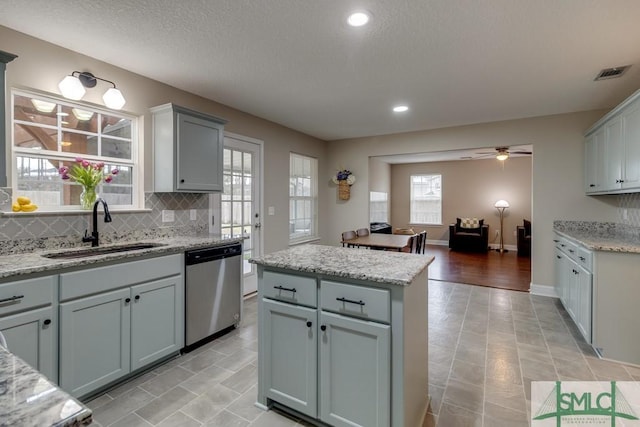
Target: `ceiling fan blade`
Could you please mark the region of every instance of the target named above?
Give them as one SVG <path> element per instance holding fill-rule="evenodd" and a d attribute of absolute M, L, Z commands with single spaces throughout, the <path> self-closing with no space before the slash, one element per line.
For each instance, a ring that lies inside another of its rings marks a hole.
<path fill-rule="evenodd" d="M 512 154 L 519 154 L 530 155 L 533 153 L 530 151 L 513 151 L 509 153 Z"/>

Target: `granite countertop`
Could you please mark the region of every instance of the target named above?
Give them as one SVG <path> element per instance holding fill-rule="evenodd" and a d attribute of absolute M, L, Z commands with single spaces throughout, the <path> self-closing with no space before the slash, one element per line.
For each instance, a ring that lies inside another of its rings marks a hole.
<path fill-rule="evenodd" d="M 359 280 L 405 286 L 409 285 L 435 258 L 422 255 L 362 249 L 315 245 L 304 245 L 276 252 L 257 258 L 252 258 L 249 262 L 268 267 L 274 267 L 303 272 L 321 274 Z"/>
<path fill-rule="evenodd" d="M 591 250 L 630 253 L 640 253 L 640 239 L 639 230 L 636 228 L 614 223 L 577 221 L 554 221 L 554 231 L 563 236 L 573 240 Z"/>
<path fill-rule="evenodd" d="M 92 411 L 53 384 L 44 376 L 21 359 L 0 346 L 0 425 L 7 426 L 55 426 L 60 427 L 89 425 L 92 421 Z"/>
<path fill-rule="evenodd" d="M 167 255 L 184 251 L 228 243 L 242 242 L 241 238 L 225 239 L 207 234 L 205 235 L 152 238 L 134 242 L 124 241 L 118 243 L 101 245 L 98 247 L 105 248 L 134 243 L 138 244 L 147 243 L 161 244 L 162 246 L 139 250 L 99 255 L 81 258 L 61 259 L 53 259 L 42 256 L 48 253 L 70 252 L 89 248 L 86 246 L 71 248 L 64 250 L 39 250 L 32 252 L 0 256 L 0 279 L 51 271 L 57 271 L 65 269 L 117 260 L 133 259 L 139 257 Z"/>

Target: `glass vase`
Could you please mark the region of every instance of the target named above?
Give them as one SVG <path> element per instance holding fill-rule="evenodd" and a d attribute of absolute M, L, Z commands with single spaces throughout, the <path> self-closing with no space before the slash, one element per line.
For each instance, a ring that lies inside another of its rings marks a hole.
<path fill-rule="evenodd" d="M 97 198 L 96 187 L 83 187 L 83 191 L 80 195 L 80 204 L 83 209 L 88 210 L 92 209 Z"/>

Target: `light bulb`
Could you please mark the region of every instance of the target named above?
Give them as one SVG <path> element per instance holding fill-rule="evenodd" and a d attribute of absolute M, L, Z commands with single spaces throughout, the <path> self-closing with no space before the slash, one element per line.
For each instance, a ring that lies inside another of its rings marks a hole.
<path fill-rule="evenodd" d="M 75 100 L 79 100 L 85 95 L 86 91 L 80 80 L 74 76 L 68 75 L 60 82 L 58 86 L 62 95 L 68 99 Z"/>
<path fill-rule="evenodd" d="M 103 101 L 107 107 L 115 110 L 119 110 L 125 105 L 126 101 L 121 93 L 118 89 L 114 87 L 107 90 L 103 96 Z"/>
<path fill-rule="evenodd" d="M 367 13 L 363 12 L 355 12 L 350 15 L 347 20 L 348 24 L 352 26 L 357 27 L 363 26 L 367 24 L 369 20 L 369 16 Z"/>

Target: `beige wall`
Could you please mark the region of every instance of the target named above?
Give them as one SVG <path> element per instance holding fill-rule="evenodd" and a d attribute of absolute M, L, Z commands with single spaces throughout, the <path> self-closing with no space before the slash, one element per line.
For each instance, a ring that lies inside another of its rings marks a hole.
<path fill-rule="evenodd" d="M 61 79 L 75 70 L 91 72 L 95 75 L 114 81 L 127 100 L 124 111 L 142 117 L 142 130 L 144 143 L 145 191 L 152 191 L 152 151 L 150 107 L 170 102 L 217 116 L 229 120 L 225 130 L 264 141 L 264 207 L 274 206 L 275 216 L 263 216 L 264 252 L 267 253 L 288 247 L 288 190 L 289 152 L 293 151 L 318 158 L 320 170 L 327 170 L 326 156 L 327 150 L 325 142 L 276 124 L 127 71 L 0 26 L 0 49 L 18 55 L 17 59 L 7 66 L 7 89 L 22 88 L 60 96 L 57 86 Z M 101 97 L 108 86 L 103 87 L 99 82 L 96 88 L 88 89 L 83 101 L 103 106 Z M 320 195 L 319 227 L 321 235 L 325 234 L 327 214 L 327 193 L 323 191 Z M 10 111 L 10 100 L 7 98 L 7 112 Z M 9 130 L 6 141 L 10 141 Z M 7 116 L 7 130 L 9 125 Z"/>
<path fill-rule="evenodd" d="M 330 203 L 328 207 L 329 225 L 327 231 L 330 236 L 339 236 L 342 229 L 357 229 L 368 222 L 368 174 L 369 156 L 412 153 L 469 148 L 486 148 L 490 147 L 532 144 L 534 153 L 532 164 L 532 220 L 533 224 L 532 259 L 532 282 L 537 285 L 553 285 L 553 263 L 551 247 L 553 220 L 582 220 L 617 221 L 617 199 L 613 196 L 590 197 L 585 195 L 583 185 L 584 165 L 583 132 L 607 112 L 605 111 L 585 112 L 507 121 L 382 136 L 334 141 L 329 142 L 328 165 L 341 164 L 353 171 L 360 178 L 351 189 L 351 200 L 343 204 Z M 333 171 L 327 170 L 327 176 Z"/>
<path fill-rule="evenodd" d="M 531 219 L 531 169 L 532 163 L 530 157 L 509 158 L 504 164 L 494 159 L 402 164 L 391 165 L 391 204 L 392 226 L 401 228 L 412 227 L 416 232 L 427 230 L 427 239 L 448 241 L 448 224 L 455 222 L 457 217 L 472 217 L 483 218 L 490 227 L 489 244 L 500 243 L 495 234 L 499 229 L 499 218 L 497 209 L 493 206 L 496 200 L 505 199 L 510 203 L 511 207 L 505 211 L 504 226 L 504 245 L 516 245 L 514 233 L 517 225 L 522 225 L 522 218 Z M 436 226 L 413 225 L 409 223 L 410 215 L 410 176 L 421 174 L 442 174 L 442 225 Z"/>

